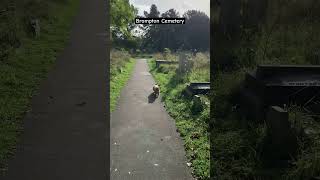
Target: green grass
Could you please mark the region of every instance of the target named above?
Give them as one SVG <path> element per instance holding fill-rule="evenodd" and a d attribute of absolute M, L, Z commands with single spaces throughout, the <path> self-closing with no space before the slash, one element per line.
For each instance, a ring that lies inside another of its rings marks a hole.
<path fill-rule="evenodd" d="M 130 59 L 121 69 L 120 71 L 111 78 L 110 85 L 110 110 L 111 112 L 115 109 L 117 101 L 120 95 L 122 89 L 125 85 L 129 79 L 133 71 L 135 64 L 136 60 L 132 59 Z"/>
<path fill-rule="evenodd" d="M 309 179 L 315 176 L 319 176 L 320 168 L 319 154 L 318 151 L 320 147 L 319 143 L 319 136 L 311 137 L 299 135 L 302 134 L 293 128 L 297 137 L 299 143 L 298 156 L 291 159 L 289 167 L 273 169 L 263 167 L 264 163 L 261 154 L 266 151 L 261 149 L 264 143 L 262 139 L 266 136 L 265 132 L 267 128 L 263 121 L 256 119 L 255 120 L 242 118 L 239 113 L 232 110 L 233 106 L 237 104 L 238 90 L 245 78 L 245 72 L 250 72 L 259 64 L 289 64 L 293 65 L 304 64 L 312 64 L 317 65 L 320 63 L 318 54 L 319 38 L 315 33 L 319 28 L 319 21 L 315 22 L 309 22 L 297 21 L 297 24 L 277 24 L 272 32 L 266 30 L 256 33 L 245 33 L 241 36 L 240 45 L 234 51 L 235 61 L 231 69 L 226 70 L 222 69 L 217 70 L 213 84 L 215 92 L 212 97 L 213 101 L 213 113 L 212 119 L 215 123 L 211 133 L 212 157 L 212 170 L 217 178 L 222 179 Z M 294 111 L 294 113 L 300 115 L 296 119 L 304 123 L 312 121 L 308 113 L 303 114 Z M 319 131 L 319 123 L 314 119 L 311 124 L 312 128 Z M 297 126 L 292 122 L 292 127 Z"/>
<path fill-rule="evenodd" d="M 54 63 L 57 56 L 63 49 L 69 37 L 72 19 L 77 11 L 79 2 L 78 0 L 70 0 L 63 3 L 52 4 L 49 19 L 42 19 L 41 24 L 41 36 L 37 38 L 22 37 L 22 45 L 11 53 L 6 61 L 0 61 L 0 172 L 4 172 L 7 167 L 7 160 L 15 151 L 16 144 L 19 139 L 19 134 L 23 128 L 21 121 L 25 113 L 29 110 L 30 100 L 35 93 L 41 80 L 43 80 Z"/>
<path fill-rule="evenodd" d="M 162 66 L 159 70 L 155 68 L 155 62 L 153 58 L 147 62 L 151 73 L 161 88 L 161 94 L 167 110 L 171 117 L 175 119 L 177 128 L 184 141 L 184 145 L 186 150 L 188 161 L 192 163 L 193 174 L 199 179 L 209 179 L 210 158 L 210 149 L 208 127 L 210 105 L 207 97 L 201 97 L 204 103 L 206 102 L 202 111 L 198 112 L 194 112 L 193 105 L 193 101 L 185 97 L 180 96 L 191 76 L 193 80 L 198 80 L 194 78 L 200 75 L 193 74 L 187 77 L 180 77 L 175 71 L 175 65 Z M 202 76 L 199 80 L 207 80 L 209 79 Z M 205 75 L 209 77 L 209 73 Z"/>
<path fill-rule="evenodd" d="M 306 114 L 301 107 L 293 105 L 289 105 L 287 109 L 289 113 L 289 119 L 299 143 L 299 155 L 291 160 L 292 164 L 288 167 L 280 168 L 268 168 L 264 166 L 264 162 L 261 156 L 263 150 L 264 139 L 266 136 L 267 127 L 264 122 L 258 123 L 254 120 L 241 118 L 239 112 L 232 110 L 233 103 L 233 98 L 238 89 L 240 82 L 244 80 L 244 72 L 243 68 L 233 72 L 218 73 L 213 83 L 213 88 L 215 92 L 212 97 L 214 102 L 213 106 L 212 119 L 214 119 L 214 125 L 211 129 L 211 149 L 212 153 L 211 168 L 215 179 L 268 179 L 287 180 L 309 179 L 319 175 L 320 169 L 319 163 L 320 135 L 305 135 L 300 131 L 307 127 L 319 132 L 320 126 L 317 121 Z"/>

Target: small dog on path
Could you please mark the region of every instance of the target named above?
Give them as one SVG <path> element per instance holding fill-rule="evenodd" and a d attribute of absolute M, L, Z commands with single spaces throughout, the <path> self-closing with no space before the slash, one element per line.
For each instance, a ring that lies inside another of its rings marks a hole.
<path fill-rule="evenodd" d="M 155 84 L 153 87 L 153 92 L 156 97 L 158 97 L 160 93 L 160 89 L 159 85 Z"/>

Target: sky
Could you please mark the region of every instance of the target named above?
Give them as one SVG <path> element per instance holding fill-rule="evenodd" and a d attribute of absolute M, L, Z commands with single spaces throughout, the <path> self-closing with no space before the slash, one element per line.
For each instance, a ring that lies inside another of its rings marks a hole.
<path fill-rule="evenodd" d="M 178 11 L 181 16 L 185 11 L 190 10 L 198 10 L 202 11 L 208 15 L 210 18 L 210 0 L 129 0 L 131 4 L 132 4 L 137 8 L 139 9 L 139 15 L 143 15 L 144 10 L 145 11 L 149 12 L 150 10 L 150 5 L 155 4 L 158 8 L 161 14 L 170 9 L 173 8 Z"/>

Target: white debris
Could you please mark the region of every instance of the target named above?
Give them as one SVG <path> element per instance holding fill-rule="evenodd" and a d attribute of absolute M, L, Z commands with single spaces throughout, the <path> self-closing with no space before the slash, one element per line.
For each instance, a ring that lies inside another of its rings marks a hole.
<path fill-rule="evenodd" d="M 189 162 L 190 163 L 187 163 L 188 168 L 189 167 L 193 164 Z"/>
<path fill-rule="evenodd" d="M 151 151 L 147 150 L 147 154 L 148 153 Z"/>
<path fill-rule="evenodd" d="M 114 145 L 118 144 L 116 143 L 115 141 Z"/>
<path fill-rule="evenodd" d="M 117 169 L 117 167 L 115 170 L 116 173 Z"/>
<path fill-rule="evenodd" d="M 154 166 L 159 166 L 159 164 L 154 164 Z"/>
<path fill-rule="evenodd" d="M 129 176 L 131 173 L 132 172 L 128 172 Z"/>

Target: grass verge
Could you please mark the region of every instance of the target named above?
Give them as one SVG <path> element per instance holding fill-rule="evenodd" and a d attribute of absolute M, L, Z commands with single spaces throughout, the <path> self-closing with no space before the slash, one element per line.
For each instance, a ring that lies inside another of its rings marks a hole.
<path fill-rule="evenodd" d="M 308 179 L 319 176 L 320 172 L 319 156 L 318 149 L 320 148 L 319 141 L 319 134 L 305 133 L 304 130 L 309 131 L 319 132 L 319 123 L 316 116 L 310 114 L 306 111 L 295 110 L 289 111 L 289 115 L 290 125 L 299 143 L 298 155 L 289 159 L 283 167 L 276 167 L 277 163 L 272 164 L 275 167 L 268 167 L 262 155 L 266 152 L 264 145 L 266 142 L 266 132 L 268 129 L 263 119 L 250 119 L 244 118 L 241 112 L 237 111 L 239 100 L 235 100 L 239 97 L 239 89 L 245 78 L 245 73 L 254 70 L 258 64 L 280 65 L 284 65 L 288 64 L 293 65 L 316 65 L 320 64 L 318 54 L 319 38 L 314 32 L 319 28 L 319 21 L 303 21 L 305 20 L 292 23 L 274 23 L 272 30 L 267 25 L 259 31 L 250 31 L 244 32 L 241 36 L 240 45 L 236 48 L 232 54 L 234 60 L 224 68 L 216 69 L 215 77 L 213 84 L 215 92 L 212 96 L 213 102 L 213 114 L 212 118 L 215 124 L 211 131 L 212 171 L 215 179 Z M 310 126 L 300 127 L 300 124 L 313 124 Z M 292 104 L 288 103 L 285 108 L 291 109 Z M 291 114 L 298 114 L 294 116 Z"/>
<path fill-rule="evenodd" d="M 197 77 L 191 74 L 189 77 L 181 77 L 174 71 L 175 67 L 171 66 L 161 68 L 157 69 L 155 66 L 155 59 L 149 59 L 148 62 L 149 68 L 151 73 L 155 79 L 156 82 L 160 85 L 161 89 L 162 100 L 164 101 L 167 111 L 171 117 L 175 120 L 177 128 L 180 134 L 184 140 L 184 145 L 186 150 L 188 161 L 192 163 L 193 173 L 196 178 L 205 180 L 211 178 L 209 177 L 210 159 L 209 161 L 210 153 L 210 149 L 208 127 L 210 105 L 209 103 L 209 99 L 205 97 L 201 97 L 204 102 L 205 102 L 203 110 L 195 112 L 195 110 L 193 107 L 193 101 L 181 95 L 186 85 L 190 79 L 190 77 Z M 209 76 L 209 72 L 207 75 Z"/>
<path fill-rule="evenodd" d="M 110 110 L 111 112 L 115 109 L 117 101 L 120 95 L 122 89 L 125 85 L 130 77 L 133 71 L 134 67 L 136 61 L 133 59 L 128 60 L 125 65 L 121 68 L 119 72 L 112 76 L 110 83 Z"/>
<path fill-rule="evenodd" d="M 0 173 L 5 172 L 7 168 L 7 163 L 8 159 L 15 151 L 16 144 L 20 133 L 23 127 L 21 121 L 24 115 L 29 108 L 31 98 L 36 91 L 41 80 L 45 78 L 49 69 L 53 64 L 57 56 L 63 49 L 69 38 L 72 20 L 77 11 L 79 3 L 79 0 L 69 0 L 62 3 L 53 4 L 50 8 L 50 17 L 47 19 L 41 19 L 41 36 L 36 38 L 23 37 L 21 41 L 21 46 L 10 53 L 6 61 L 0 61 Z"/>

